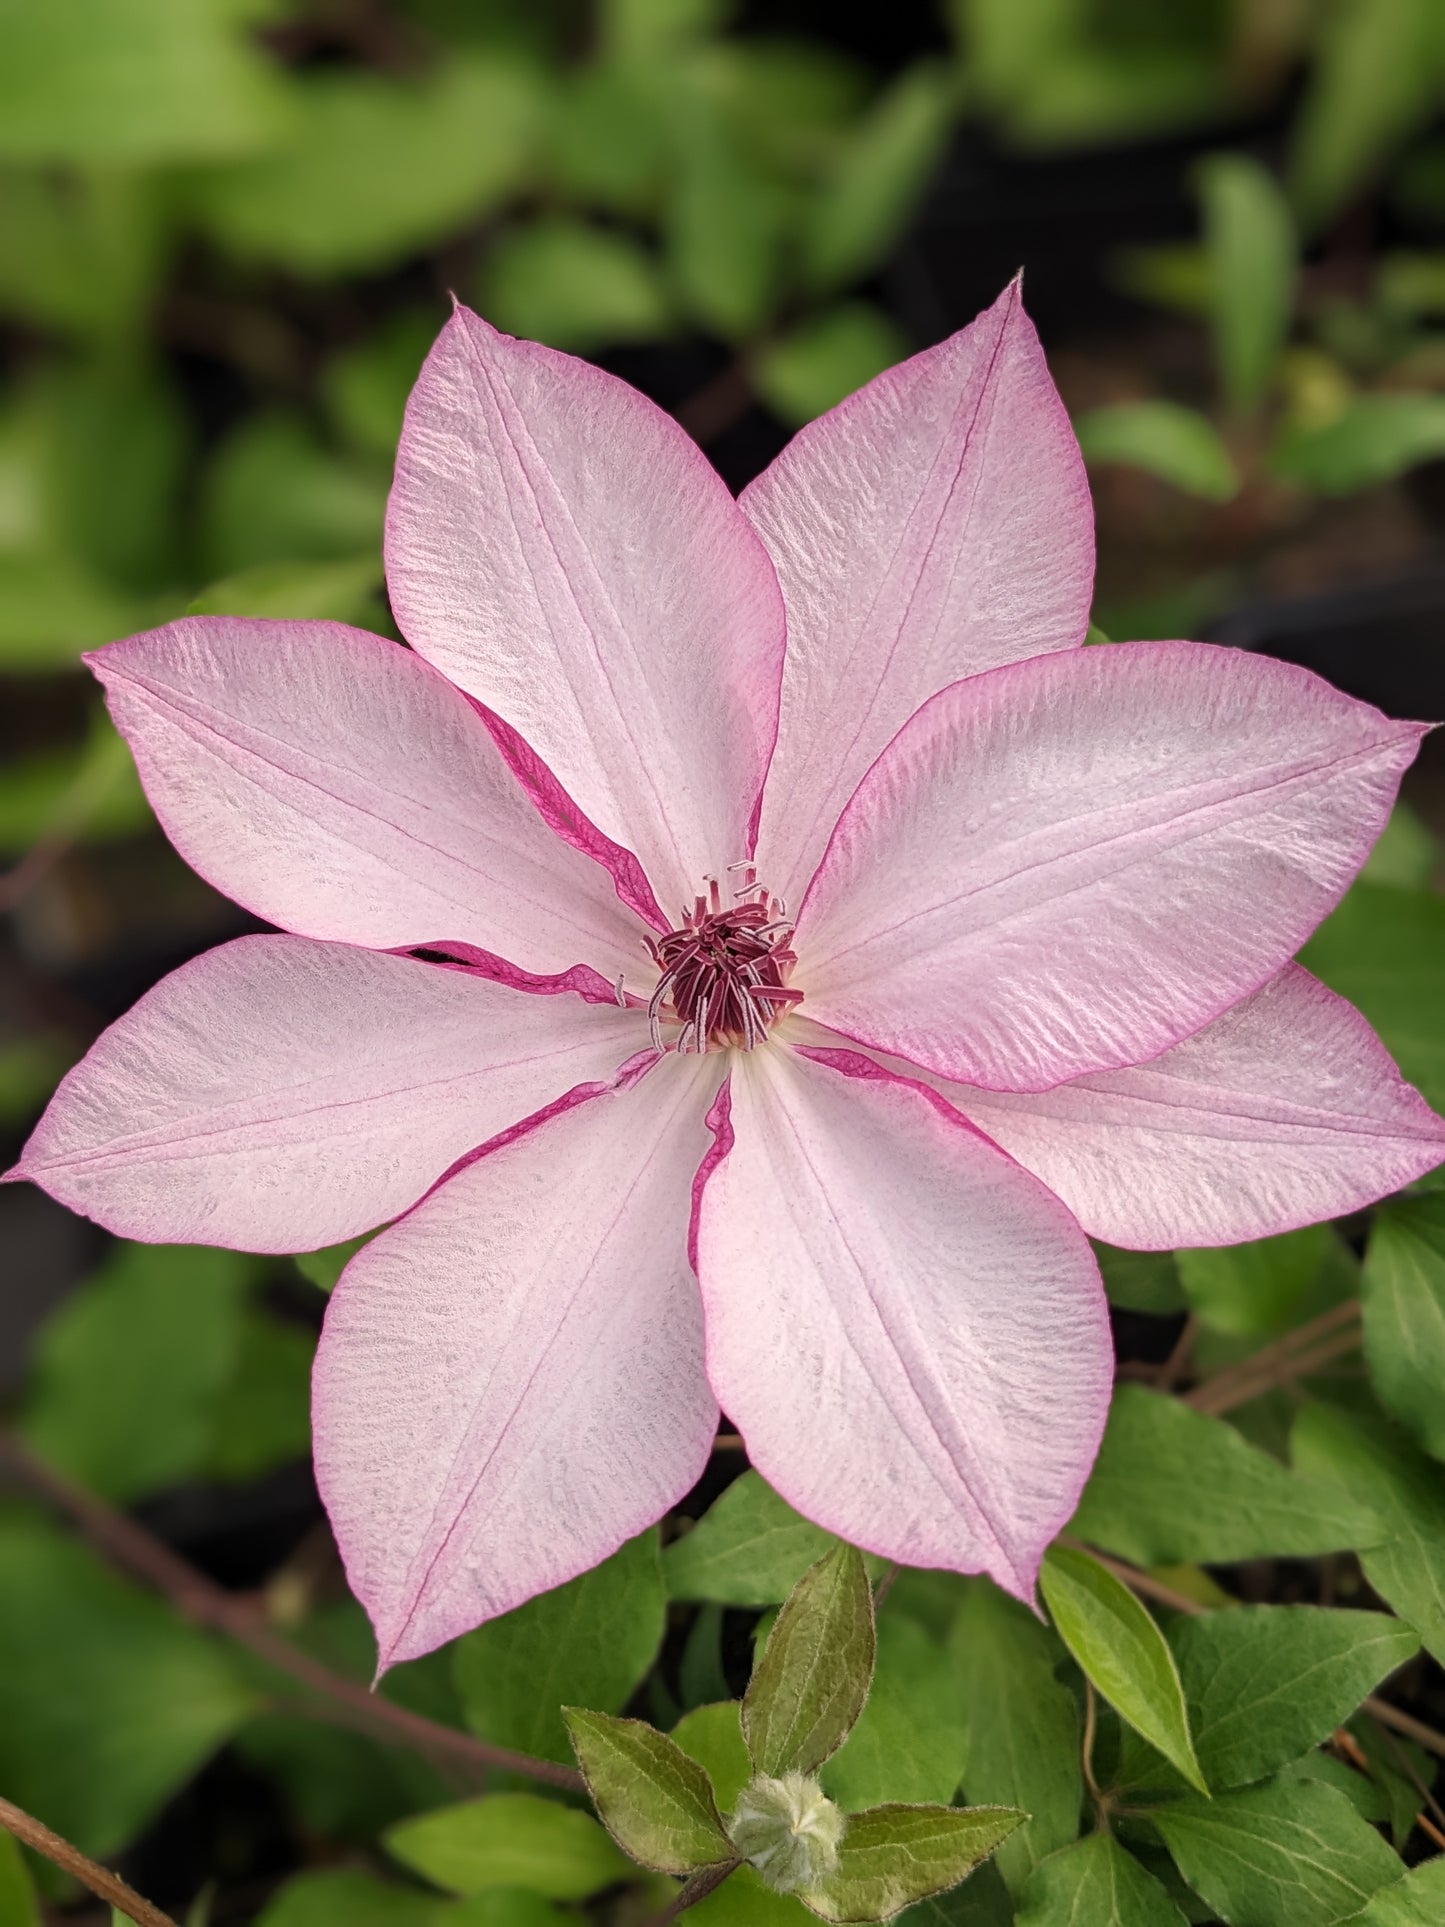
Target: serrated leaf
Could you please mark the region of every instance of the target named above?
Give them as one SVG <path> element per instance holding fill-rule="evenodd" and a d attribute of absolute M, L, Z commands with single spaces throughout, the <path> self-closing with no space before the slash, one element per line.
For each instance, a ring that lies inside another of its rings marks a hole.
<path fill-rule="evenodd" d="M 1023 1892 L 1015 1927 L 1185 1927 L 1184 1918 L 1162 1885 L 1106 1831 L 1099 1831 L 1053 1854 L 1038 1867 Z"/>
<path fill-rule="evenodd" d="M 1363 1272 L 1364 1339 L 1371 1380 L 1382 1403 L 1435 1458 L 1445 1458 L 1445 1415 L 1440 1394 L 1445 1381 L 1445 1195 L 1430 1194 L 1401 1200 L 1382 1208 L 1375 1219 Z"/>
<path fill-rule="evenodd" d="M 1069 1530 L 1107 1551 L 1144 1565 L 1178 1562 L 1222 1563 L 1257 1557 L 1300 1557 L 1366 1545 L 1381 1539 L 1383 1527 L 1361 1499 L 1341 1492 L 1337 1485 L 1293 1473 L 1249 1443 L 1225 1420 L 1193 1411 L 1177 1399 L 1139 1386 L 1124 1384 L 1117 1387 L 1101 1450 Z"/>
<path fill-rule="evenodd" d="M 1431 1653 L 1445 1664 L 1445 1495 L 1439 1469 L 1400 1429 L 1317 1404 L 1303 1408 L 1290 1434 L 1293 1461 L 1318 1479 L 1334 1482 L 1353 1497 L 1368 1500 L 1380 1519 L 1385 1537 L 1361 1552 L 1361 1566 L 1371 1586 L 1419 1636 Z"/>
<path fill-rule="evenodd" d="M 1419 1645 L 1411 1631 L 1384 1614 L 1303 1606 L 1239 1607 L 1180 1621 L 1173 1630 L 1171 1644 L 1185 1690 L 1196 1754 L 1212 1786 L 1229 1788 L 1254 1782 L 1325 1741 L 1384 1677 L 1411 1658 Z"/>
<path fill-rule="evenodd" d="M 1056 1545 L 1046 1555 L 1039 1583 L 1058 1633 L 1094 1686 L 1128 1722 L 1196 1788 L 1208 1791 L 1194 1752 L 1182 1687 L 1172 1654 L 1152 1617 L 1122 1582 L 1087 1554 Z"/>
<path fill-rule="evenodd" d="M 1445 898 L 1426 891 L 1359 882 L 1301 950 L 1300 962 L 1365 1015 L 1405 1075 L 1437 1110 L 1445 1106 L 1445 1031 L 1439 1013 L 1445 1006 Z"/>
<path fill-rule="evenodd" d="M 1402 1877 L 1401 1861 L 1341 1793 L 1318 1781 L 1271 1782 L 1204 1801 L 1189 1798 L 1153 1809 L 1151 1817 L 1186 1881 L 1233 1927 L 1331 1927 L 1358 1914 L 1377 1891 Z"/>
<path fill-rule="evenodd" d="M 654 1871 L 681 1875 L 737 1858 L 718 1813 L 711 1782 L 705 1770 L 670 1739 L 646 1723 L 573 1708 L 564 1709 L 567 1730 L 597 1812 L 616 1841 L 631 1858 Z"/>
<path fill-rule="evenodd" d="M 386 1831 L 383 1842 L 395 1859 L 453 1894 L 469 1896 L 497 1886 L 518 1886 L 557 1900 L 582 1899 L 628 1876 L 632 1866 L 592 1816 L 531 1793 L 496 1793 L 457 1804 L 398 1823 Z"/>
<path fill-rule="evenodd" d="M 1209 267 L 1210 308 L 1216 352 L 1227 396 L 1238 408 L 1256 408 L 1267 390 L 1289 330 L 1298 265 L 1298 244 L 1288 203 L 1271 174 L 1250 156 L 1235 153 L 1212 156 L 1199 169 L 1205 249 Z"/>
<path fill-rule="evenodd" d="M 800 1517 L 751 1469 L 729 1485 L 690 1531 L 667 1546 L 663 1558 L 663 1569 L 669 1597 L 679 1600 L 701 1600 L 736 1606 L 761 1607 L 781 1603 L 811 1565 L 838 1543 L 832 1535 Z M 869 1570 L 876 1576 L 884 1562 L 869 1560 Z"/>
<path fill-rule="evenodd" d="M 1356 1927 L 1438 1927 L 1445 1914 L 1445 1856 L 1440 1856 L 1414 1868 L 1400 1881 L 1379 1891 L 1362 1913 L 1355 1917 Z"/>
<path fill-rule="evenodd" d="M 666 1609 L 656 1527 L 630 1541 L 595 1568 L 466 1634 L 454 1647 L 454 1677 L 467 1723 L 481 1738 L 565 1763 L 572 1752 L 562 1710 L 565 1703 L 619 1713 L 651 1666 L 662 1641 Z"/>
<path fill-rule="evenodd" d="M 1215 503 L 1230 500 L 1241 486 L 1233 459 L 1214 425 L 1200 412 L 1166 400 L 1123 403 L 1078 414 L 1073 423 L 1081 451 L 1088 465 L 1116 464 L 1140 469 L 1189 494 Z"/>
<path fill-rule="evenodd" d="M 950 1802 L 961 1781 L 965 1753 L 964 1712 L 953 1694 L 939 1689 L 949 1662 L 942 1648 L 921 1626 L 899 1613 L 893 1599 L 877 1624 L 875 1669 L 869 1697 L 842 1751 L 824 1767 L 821 1777 L 825 1793 L 845 1809 L 854 1810 L 877 1804 L 890 1795 L 904 1802 Z"/>
<path fill-rule="evenodd" d="M 868 1695 L 876 1653 L 872 1595 L 861 1554 L 840 1543 L 804 1574 L 782 1607 L 743 1699 L 742 1728 L 757 1772 L 776 1777 L 790 1770 L 812 1773 L 842 1745 L 857 1720 Z"/>
<path fill-rule="evenodd" d="M 890 1804 L 852 1815 L 840 1846 L 838 1870 L 826 1883 L 804 1896 L 804 1904 L 821 1918 L 834 1922 L 870 1922 L 889 1918 L 904 1907 L 957 1885 L 1026 1818 L 1015 1810 L 987 1808 L 964 1809 Z"/>
<path fill-rule="evenodd" d="M 1020 1808 L 1031 1816 L 999 1849 L 996 1866 L 1016 1894 L 1040 1861 L 1078 1837 L 1083 1793 L 1080 1759 L 1080 1722 L 1076 1697 L 1055 1675 L 1066 1656 L 1056 1636 L 1020 1603 L 983 1578 L 966 1581 L 966 1592 L 949 1637 L 949 1653 L 964 1725 L 963 1791 L 970 1802 Z"/>

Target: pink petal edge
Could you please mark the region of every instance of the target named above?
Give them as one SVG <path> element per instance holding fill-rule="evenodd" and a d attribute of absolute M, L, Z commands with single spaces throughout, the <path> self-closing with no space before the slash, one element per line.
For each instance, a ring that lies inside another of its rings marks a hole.
<path fill-rule="evenodd" d="M 406 1210 L 467 1153 L 566 1096 L 570 1103 L 612 1088 L 648 1043 L 645 1017 L 565 996 L 533 996 L 490 982 L 476 973 L 294 936 L 243 936 L 180 967 L 109 1028 L 63 1081 L 8 1179 L 28 1179 L 118 1235 L 150 1242 L 207 1243 L 275 1253 L 315 1249 L 364 1232 Z"/>
<path fill-rule="evenodd" d="M 947 684 L 1012 661 L 1081 644 L 1087 628 L 1093 576 L 1093 506 L 1072 428 L 1014 281 L 967 329 L 880 375 L 799 433 L 739 500 L 773 556 L 787 607 L 788 636 L 778 738 L 764 791 L 758 846 L 764 882 L 796 905 L 822 856 L 831 828 L 871 763 L 916 709 Z"/>
<path fill-rule="evenodd" d="M 1187 1037 L 1272 978 L 1345 891 L 1381 830 L 1426 726 L 1392 721 L 1298 667 L 1212 645 L 1160 641 L 1064 652 L 997 669 L 942 691 L 909 721 L 867 774 L 844 813 L 798 917 L 796 975 L 809 1016 L 864 1047 L 895 1055 L 932 1073 L 991 1090 L 1039 1091 L 1088 1073 L 1140 1063 Z"/>
<path fill-rule="evenodd" d="M 353 1258 L 330 1302 L 313 1380 L 317 1478 L 353 1588 L 376 1626 L 381 1668 L 423 1653 L 591 1567 L 672 1507 L 700 1477 L 711 1449 L 718 1411 L 702 1370 L 702 1311 L 684 1250 L 688 1191 L 706 1142 L 703 1122 L 719 1060 L 669 1058 L 633 1088 L 564 1114 L 469 1166 Z"/>
<path fill-rule="evenodd" d="M 695 1234 L 707 1332 L 707 1370 L 720 1404 L 742 1433 L 753 1465 L 800 1513 L 862 1548 L 914 1565 L 989 1573 L 1002 1587 L 1030 1601 L 1044 1549 L 1072 1515 L 1102 1434 L 1112 1383 L 1112 1347 L 1101 1281 L 1087 1241 L 1063 1205 L 927 1089 L 850 1053 L 792 1052 L 769 1047 L 734 1062 L 727 1098 L 713 1109 L 716 1152 L 697 1201 Z"/>
<path fill-rule="evenodd" d="M 412 646 L 521 735 L 603 836 L 636 854 L 655 894 L 668 904 L 688 903 L 703 877 L 742 859 L 775 733 L 784 623 L 780 592 L 766 552 L 714 470 L 676 422 L 617 378 L 571 356 L 504 336 L 460 305 L 427 359 L 408 406 L 387 518 L 385 562 L 393 609 Z"/>
<path fill-rule="evenodd" d="M 459 940 L 507 958 L 523 972 L 550 975 L 586 961 L 609 974 L 642 958 L 641 930 L 618 899 L 607 870 L 558 839 L 520 787 L 474 706 L 414 654 L 377 636 L 333 623 L 293 623 L 194 616 L 109 646 L 85 658 L 106 688 L 111 714 L 130 744 L 155 811 L 177 849 L 208 881 L 267 920 L 304 935 L 390 950 Z"/>
<path fill-rule="evenodd" d="M 952 1104 L 1065 1201 L 1089 1234 L 1121 1247 L 1151 1250 L 1229 1244 L 1261 1238 L 1360 1209 L 1445 1162 L 1445 1123 L 1402 1078 L 1369 1024 L 1354 1008 L 1294 964 L 1267 985 L 1182 1043 L 1139 1067 L 1101 1072 L 1032 1096 L 987 1092 L 943 1080 L 937 1086 Z"/>

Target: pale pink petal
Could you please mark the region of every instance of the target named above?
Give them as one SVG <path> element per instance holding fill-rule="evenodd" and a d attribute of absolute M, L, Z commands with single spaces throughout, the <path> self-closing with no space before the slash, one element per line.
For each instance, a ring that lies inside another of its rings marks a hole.
<path fill-rule="evenodd" d="M 1098 1446 L 1111 1391 L 1112 1351 L 1102 1286 L 1085 1236 L 1058 1200 L 919 1085 L 893 1078 L 853 1053 L 811 1058 L 772 1046 L 735 1058 L 727 1093 L 714 1112 L 719 1154 L 702 1189 L 695 1235 L 712 1386 L 763 1476 L 802 1514 L 864 1548 L 912 1565 L 987 1572 L 1011 1592 L 1030 1598 L 1043 1550 L 1070 1516 Z"/>
<path fill-rule="evenodd" d="M 1088 1072 L 1142 1062 L 1189 1035 L 1276 974 L 1344 891 L 1378 835 L 1423 730 L 1346 697 L 1306 670 L 1235 650 L 1177 641 L 1094 648 L 1038 658 L 957 685 L 932 700 L 897 736 L 850 801 L 800 915 L 795 976 L 814 1020 L 941 1074 L 993 1089 L 1037 1091 Z"/>
<path fill-rule="evenodd" d="M 766 786 L 758 848 L 765 882 L 795 904 L 816 868 L 834 822 L 865 770 L 912 713 L 944 685 L 1002 664 L 1080 644 L 1087 628 L 1093 573 L 1092 512 L 1082 461 L 1016 283 L 963 332 L 885 373 L 800 432 L 740 501 L 774 558 L 787 606 L 788 640 L 778 744 Z"/>
<path fill-rule="evenodd" d="M 610 872 L 558 839 L 523 792 L 475 706 L 412 653 L 384 639 L 334 623 L 191 617 L 105 648 L 89 658 L 164 828 L 187 861 L 217 887 L 267 920 L 308 936 L 394 949 L 458 940 L 504 957 L 526 972 L 555 973 L 586 962 L 609 976 L 642 968 L 641 928 L 618 899 Z"/>
<path fill-rule="evenodd" d="M 768 557 L 714 470 L 678 425 L 620 380 L 569 356 L 503 335 L 459 307 L 425 364 L 409 404 L 387 519 L 387 578 L 396 619 L 413 647 L 517 730 L 601 831 L 635 853 L 668 911 L 690 901 L 702 877 L 748 855 L 748 835 L 776 725 L 783 633 L 782 601 Z"/>
<path fill-rule="evenodd" d="M 1445 1161 L 1445 1124 L 1404 1081 L 1363 1016 L 1293 964 L 1263 988 L 1187 1040 L 1139 1067 L 1096 1073 L 1040 1094 L 1012 1096 L 941 1081 L 947 1099 L 1062 1198 L 1090 1234 L 1124 1247 L 1157 1249 L 1243 1242 L 1357 1210 Z"/>
<path fill-rule="evenodd" d="M 721 1074 L 719 1058 L 666 1058 L 634 1087 L 570 1111 L 470 1165 L 351 1261 L 329 1306 L 313 1383 L 316 1472 L 353 1590 L 373 1618 L 382 1667 L 420 1654 L 594 1565 L 659 1517 L 697 1481 L 708 1458 L 718 1412 L 703 1373 L 701 1304 L 686 1254 L 689 1187 L 707 1141 L 703 1115 Z"/>
<path fill-rule="evenodd" d="M 108 1029 L 62 1083 L 13 1172 L 122 1236 L 148 1241 L 201 1242 L 277 1253 L 317 1248 L 370 1229 L 414 1203 L 460 1156 L 569 1093 L 608 1087 L 648 1041 L 645 1017 L 568 995 L 534 996 L 460 969 L 289 936 L 253 936 L 223 946 L 173 972 Z"/>

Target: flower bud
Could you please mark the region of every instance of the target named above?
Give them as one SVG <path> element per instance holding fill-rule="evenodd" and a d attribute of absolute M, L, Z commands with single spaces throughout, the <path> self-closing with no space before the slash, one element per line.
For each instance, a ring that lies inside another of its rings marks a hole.
<path fill-rule="evenodd" d="M 837 1869 L 839 1845 L 846 1825 L 846 1815 L 825 1796 L 816 1779 L 792 1770 L 779 1778 L 757 1775 L 740 1796 L 728 1827 L 732 1843 L 771 1889 L 785 1894 L 814 1888 Z"/>

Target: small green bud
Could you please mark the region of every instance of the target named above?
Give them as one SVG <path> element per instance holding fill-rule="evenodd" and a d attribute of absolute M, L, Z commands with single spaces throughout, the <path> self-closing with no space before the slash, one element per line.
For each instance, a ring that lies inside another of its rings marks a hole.
<path fill-rule="evenodd" d="M 794 1770 L 779 1777 L 756 1776 L 741 1794 L 727 1827 L 734 1846 L 773 1890 L 783 1894 L 810 1890 L 836 1872 L 839 1846 L 847 1823 L 846 1815 L 825 1796 L 817 1780 Z"/>

